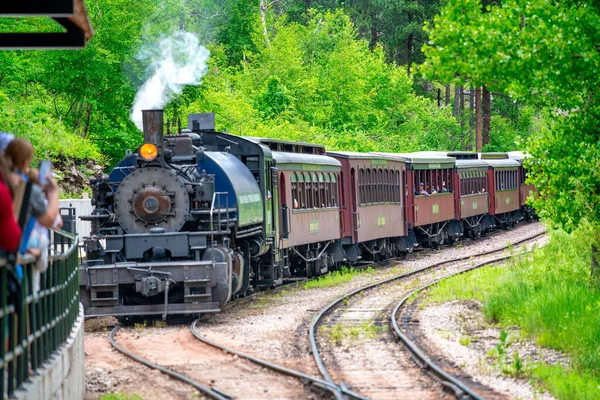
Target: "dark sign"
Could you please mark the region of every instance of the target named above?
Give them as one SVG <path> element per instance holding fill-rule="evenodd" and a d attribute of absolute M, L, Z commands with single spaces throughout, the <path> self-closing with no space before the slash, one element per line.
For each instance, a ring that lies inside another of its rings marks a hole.
<path fill-rule="evenodd" d="M 82 0 L 0 0 L 0 16 L 46 16 L 53 19 L 64 28 L 65 32 L 61 33 L 28 32 L 10 33 L 0 33 L 0 49 L 72 49 L 85 47 L 86 41 L 93 35 Z"/>
<path fill-rule="evenodd" d="M 0 3 L 0 14 L 7 15 L 35 15 L 58 16 L 63 16 L 72 15 L 74 12 L 74 0 L 2 0 Z"/>

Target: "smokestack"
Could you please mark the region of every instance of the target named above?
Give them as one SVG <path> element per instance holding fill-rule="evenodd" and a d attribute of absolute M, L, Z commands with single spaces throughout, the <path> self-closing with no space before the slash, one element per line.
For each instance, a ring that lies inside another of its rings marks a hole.
<path fill-rule="evenodd" d="M 144 142 L 148 143 L 152 143 L 156 145 L 160 153 L 162 152 L 164 139 L 163 134 L 163 109 L 158 109 L 156 110 L 142 110 L 142 119 L 144 138 Z"/>

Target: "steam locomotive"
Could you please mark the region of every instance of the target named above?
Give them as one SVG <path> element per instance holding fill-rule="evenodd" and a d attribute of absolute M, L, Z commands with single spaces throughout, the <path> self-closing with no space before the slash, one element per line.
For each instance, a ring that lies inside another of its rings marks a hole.
<path fill-rule="evenodd" d="M 94 211 L 81 219 L 91 221 L 92 233 L 84 242 L 85 257 L 80 266 L 80 293 L 86 316 L 117 316 L 190 314 L 216 312 L 227 302 L 251 292 L 281 285 L 287 279 L 318 276 L 342 264 L 352 264 L 361 260 L 379 260 L 410 252 L 421 243 L 432 246 L 453 241 L 464 235 L 477 236 L 499 225 L 508 226 L 522 218 L 532 187 L 526 185 L 521 155 L 512 157 L 505 153 L 485 156 L 474 153 L 419 153 L 403 154 L 326 152 L 324 146 L 264 138 L 242 137 L 214 130 L 214 114 L 192 114 L 188 116 L 188 128 L 177 133 L 164 135 L 163 110 L 145 110 L 143 114 L 144 143 L 133 152 L 129 152 L 107 176 L 91 181 Z"/>

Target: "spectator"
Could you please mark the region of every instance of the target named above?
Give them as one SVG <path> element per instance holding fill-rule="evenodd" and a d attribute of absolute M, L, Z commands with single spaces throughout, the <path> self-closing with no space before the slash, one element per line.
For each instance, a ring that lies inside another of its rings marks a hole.
<path fill-rule="evenodd" d="M 421 195 L 430 196 L 430 194 L 425 190 L 424 185 L 421 181 L 419 188 L 419 194 Z"/>
<path fill-rule="evenodd" d="M 30 200 L 31 214 L 42 227 L 52 228 L 59 214 L 59 197 L 58 186 L 53 178 L 49 176 L 48 183 L 45 188 L 47 196 L 47 206 L 42 189 L 38 184 L 32 185 Z M 34 153 L 33 145 L 26 140 L 18 138 L 11 141 L 6 148 L 5 156 L 8 161 L 13 173 L 12 178 L 15 183 L 21 179 L 28 180 L 27 173 L 29 172 Z"/>
<path fill-rule="evenodd" d="M 448 192 L 448 189 L 446 187 L 445 181 L 442 181 L 442 193 L 444 193 Z"/>
<path fill-rule="evenodd" d="M 10 173 L 3 155 L 0 151 L 0 233 L 0 250 L 12 253 L 17 250 L 21 237 L 21 230 L 15 218 L 13 207 L 12 193 L 10 183 Z"/>

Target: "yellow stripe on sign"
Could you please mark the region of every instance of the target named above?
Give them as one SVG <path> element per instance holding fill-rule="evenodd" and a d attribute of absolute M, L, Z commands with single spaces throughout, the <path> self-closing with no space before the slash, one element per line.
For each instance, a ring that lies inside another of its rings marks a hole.
<path fill-rule="evenodd" d="M 386 220 L 385 216 L 379 216 L 377 219 L 377 223 L 380 228 L 385 226 L 386 224 Z"/>
<path fill-rule="evenodd" d="M 432 207 L 432 211 L 434 215 L 439 214 L 439 204 L 435 203 Z"/>
<path fill-rule="evenodd" d="M 479 209 L 478 208 L 478 203 L 477 201 L 473 201 L 472 205 L 472 209 L 475 210 Z"/>

